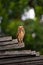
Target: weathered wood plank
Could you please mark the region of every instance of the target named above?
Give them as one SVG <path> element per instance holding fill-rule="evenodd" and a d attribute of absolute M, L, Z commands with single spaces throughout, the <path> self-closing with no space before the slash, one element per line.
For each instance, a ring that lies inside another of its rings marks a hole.
<path fill-rule="evenodd" d="M 2 42 L 0 42 L 0 46 L 9 45 L 13 45 L 14 43 L 18 43 L 17 39 L 12 39 L 11 41 L 7 41 L 6 43 L 6 41 Z"/>
<path fill-rule="evenodd" d="M 38 62 L 24 62 L 14 63 L 16 62 L 5 64 L 8 65 L 43 65 L 43 60 L 42 62 L 40 61 Z"/>
<path fill-rule="evenodd" d="M 28 63 L 29 65 L 32 64 L 37 64 L 35 65 L 39 64 L 38 65 L 42 63 L 43 65 L 43 57 L 35 57 L 31 58 L 27 57 L 29 58 L 22 57 L 19 57 L 15 58 L 10 58 L 2 59 L 0 60 L 0 64 L 9 64 L 13 63 L 11 64 L 15 63 L 13 64 L 18 63 L 23 63 L 21 64 Z"/>
<path fill-rule="evenodd" d="M 7 58 L 12 58 L 23 57 L 27 58 L 27 57 L 31 58 L 29 57 L 33 58 L 31 57 L 37 57 L 35 55 L 23 54 L 7 54 L 7 55 L 3 53 L 4 54 L 0 55 L 0 59 Z"/>
<path fill-rule="evenodd" d="M 24 47 L 24 43 L 21 43 L 21 45 L 15 44 L 3 46 L 0 46 L 0 51 L 3 50 L 11 49 L 22 48 Z"/>
<path fill-rule="evenodd" d="M 2 55 L 8 55 L 19 54 L 28 54 L 26 55 L 31 54 L 31 51 L 27 50 L 20 50 L 22 51 L 18 50 L 20 51 L 6 51 L 3 53 L 2 54 L 0 53 Z"/>
<path fill-rule="evenodd" d="M 1 56 L 5 55 L 3 56 L 9 55 L 20 56 L 36 56 L 37 52 L 33 53 L 33 51 L 29 50 L 20 50 L 22 51 L 18 50 L 20 51 L 10 51 L 0 52 L 0 56 Z M 40 56 L 39 54 L 38 56 Z"/>
<path fill-rule="evenodd" d="M 12 37 L 11 36 L 8 36 L 4 37 L 0 37 L 0 42 L 5 41 L 13 40 L 12 39 Z"/>

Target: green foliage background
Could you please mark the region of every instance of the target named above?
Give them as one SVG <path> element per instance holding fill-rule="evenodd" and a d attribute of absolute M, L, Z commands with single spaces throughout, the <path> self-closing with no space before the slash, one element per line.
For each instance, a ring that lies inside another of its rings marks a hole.
<path fill-rule="evenodd" d="M 21 18 L 21 14 L 25 11 L 23 10 L 28 6 L 28 2 L 31 0 L 0 0 L 0 17 L 1 15 L 3 19 L 2 20 L 1 27 L 2 25 L 2 31 L 7 35 L 12 35 L 13 38 L 17 38 L 16 37 L 17 30 L 19 25 L 23 25 L 25 29 L 26 32 L 24 40 L 25 44 L 26 47 L 24 48 L 29 49 L 36 50 L 41 52 L 42 55 L 43 53 L 43 24 L 40 24 L 40 18 L 43 13 L 43 0 L 33 0 L 33 4 L 35 9 L 36 16 L 36 20 L 28 20 L 24 22 L 22 22 L 20 18 Z M 33 39 L 32 36 L 33 31 L 35 34 L 36 32 L 36 38 Z"/>

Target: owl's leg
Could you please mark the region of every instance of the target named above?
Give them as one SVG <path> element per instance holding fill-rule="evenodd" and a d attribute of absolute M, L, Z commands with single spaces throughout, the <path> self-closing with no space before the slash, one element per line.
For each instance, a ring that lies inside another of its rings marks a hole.
<path fill-rule="evenodd" d="M 23 43 L 23 39 L 21 39 L 21 43 Z"/>
<path fill-rule="evenodd" d="M 19 37 L 18 41 L 19 45 L 21 43 L 21 39 Z"/>

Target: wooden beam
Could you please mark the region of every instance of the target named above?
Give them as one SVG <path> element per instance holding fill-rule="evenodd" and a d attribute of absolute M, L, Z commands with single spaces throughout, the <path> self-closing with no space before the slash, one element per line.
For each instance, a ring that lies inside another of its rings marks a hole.
<path fill-rule="evenodd" d="M 17 39 L 12 39 L 14 40 L 8 41 L 0 42 L 0 46 L 8 45 L 12 45 L 16 43 L 17 44 L 18 43 Z"/>
<path fill-rule="evenodd" d="M 1 46 L 0 47 L 0 51 L 3 50 L 9 50 L 13 49 L 22 48 L 24 47 L 24 43 L 21 43 L 21 45 L 17 44 L 13 44 L 9 45 L 10 44 L 3 46 L 5 45 Z"/>
<path fill-rule="evenodd" d="M 0 37 L 0 42 L 5 41 L 13 40 L 12 39 L 12 37 L 11 36 L 8 36 L 4 37 Z"/>

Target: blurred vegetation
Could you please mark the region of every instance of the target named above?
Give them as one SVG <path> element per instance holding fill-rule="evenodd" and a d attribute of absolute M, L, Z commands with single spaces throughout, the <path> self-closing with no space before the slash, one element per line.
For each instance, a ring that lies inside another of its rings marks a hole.
<path fill-rule="evenodd" d="M 43 24 L 40 24 L 40 20 L 41 16 L 43 13 L 43 0 L 33 0 L 32 4 L 33 3 L 32 7 L 33 5 L 35 10 L 36 16 L 36 20 L 28 20 L 24 22 L 22 22 L 20 18 L 21 18 L 21 14 L 25 11 L 23 10 L 28 6 L 28 2 L 31 0 L 0 0 L 0 17 L 4 18 L 2 20 L 1 27 L 2 25 L 2 31 L 7 35 L 12 35 L 13 38 L 17 38 L 16 37 L 17 30 L 19 25 L 23 25 L 25 29 L 26 32 L 24 40 L 25 44 L 26 47 L 24 48 L 28 49 L 37 50 L 38 52 L 38 49 L 41 53 L 42 55 L 43 53 Z M 36 36 L 34 39 L 32 36 L 33 33 L 37 34 L 36 35 Z M 29 5 L 30 5 L 30 4 L 29 3 Z"/>
<path fill-rule="evenodd" d="M 5 33 L 8 35 L 10 35 L 14 38 L 18 37 L 15 35 L 17 35 L 18 27 L 18 26 L 23 25 L 25 24 L 21 21 L 19 20 L 13 20 L 11 21 L 10 22 L 7 27 L 8 28 L 3 28 L 5 29 Z"/>
<path fill-rule="evenodd" d="M 27 20 L 24 24 L 25 24 L 25 27 L 24 25 L 26 32 L 25 39 L 25 43 L 27 50 L 29 48 L 30 49 L 39 51 L 38 50 L 40 51 L 43 47 L 43 28 L 40 23 L 38 19 L 34 20 L 36 21 L 31 20 Z M 32 36 L 32 34 L 35 34 L 35 37 Z M 26 25 L 26 24 L 27 24 L 28 25 Z"/>

